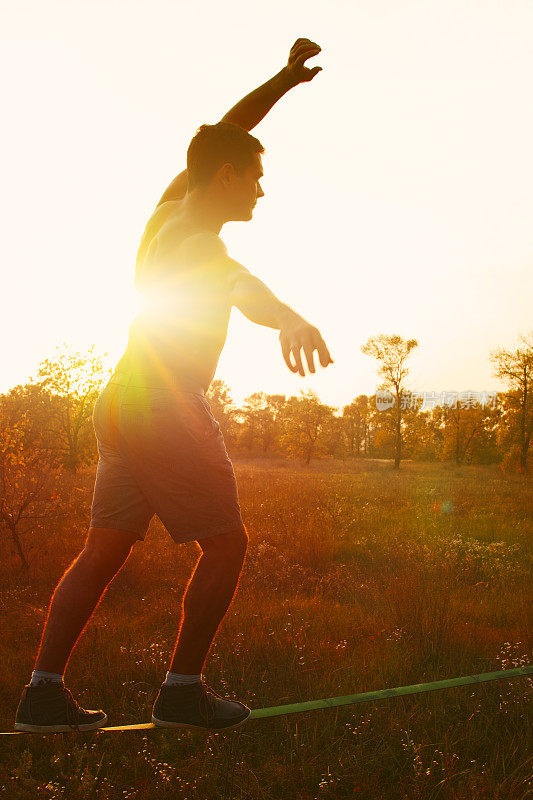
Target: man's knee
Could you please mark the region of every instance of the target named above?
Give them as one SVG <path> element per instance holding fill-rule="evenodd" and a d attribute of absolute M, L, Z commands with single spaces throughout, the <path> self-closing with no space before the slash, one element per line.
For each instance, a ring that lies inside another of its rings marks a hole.
<path fill-rule="evenodd" d="M 248 544 L 248 535 L 245 527 L 243 526 L 231 531 L 202 539 L 197 541 L 204 553 L 214 553 L 221 554 L 226 556 L 231 555 L 237 557 L 244 557 Z"/>

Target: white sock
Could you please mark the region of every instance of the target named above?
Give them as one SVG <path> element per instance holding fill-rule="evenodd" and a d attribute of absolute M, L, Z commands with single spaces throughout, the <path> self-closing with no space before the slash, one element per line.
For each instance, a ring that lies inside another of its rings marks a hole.
<path fill-rule="evenodd" d="M 201 682 L 201 674 L 182 674 L 170 672 L 166 672 L 166 679 L 163 685 L 188 685 Z"/>
<path fill-rule="evenodd" d="M 47 682 L 51 682 L 63 684 L 63 674 L 52 673 L 44 671 L 34 670 L 32 673 L 30 684 L 32 686 Z"/>

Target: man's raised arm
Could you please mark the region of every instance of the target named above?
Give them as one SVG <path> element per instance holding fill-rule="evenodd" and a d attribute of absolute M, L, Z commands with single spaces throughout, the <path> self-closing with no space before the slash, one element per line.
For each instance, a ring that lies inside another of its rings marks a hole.
<path fill-rule="evenodd" d="M 242 265 L 229 257 L 225 257 L 224 262 L 231 262 L 230 283 L 231 288 L 230 293 L 231 304 L 236 306 L 251 322 L 280 330 L 279 336 L 283 357 L 290 370 L 305 376 L 300 353 L 303 346 L 310 372 L 315 373 L 313 350 L 318 350 L 320 364 L 324 367 L 333 362 L 327 347 L 318 329 L 277 298 L 267 286 Z M 291 352 L 294 356 L 295 366 L 291 361 Z"/>
<path fill-rule="evenodd" d="M 304 62 L 311 57 L 317 55 L 321 49 L 317 44 L 305 38 L 300 38 L 292 45 L 287 64 L 276 75 L 244 97 L 224 115 L 220 121 L 236 124 L 248 131 L 252 130 L 266 115 L 279 99 L 290 89 L 302 82 L 309 82 L 323 68 L 315 67 L 311 69 L 304 66 Z M 185 168 L 170 184 L 159 201 L 158 206 L 167 201 L 181 199 L 185 196 L 187 189 L 187 171 Z"/>

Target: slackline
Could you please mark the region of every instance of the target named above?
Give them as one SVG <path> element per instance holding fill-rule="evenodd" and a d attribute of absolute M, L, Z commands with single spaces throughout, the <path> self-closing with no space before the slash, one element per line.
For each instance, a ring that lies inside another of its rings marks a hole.
<path fill-rule="evenodd" d="M 301 702 L 293 704 L 257 709 L 252 709 L 249 719 L 256 719 L 306 711 L 385 699 L 390 697 L 403 696 L 489 681 L 522 676 L 533 673 L 533 664 L 517 668 L 426 683 L 417 684 L 368 692 L 352 695 Z M 101 731 L 118 731 L 163 728 L 152 723 L 142 723 L 129 725 L 101 727 L 90 731 L 77 731 L 81 733 L 93 734 Z M 23 731 L 0 732 L 0 735 L 14 735 L 32 733 Z M 34 735 L 49 735 L 55 731 Z M 164 730 L 173 730 L 171 727 Z M 208 730 L 217 731 L 212 728 Z M 72 732 L 77 732 L 74 728 Z"/>

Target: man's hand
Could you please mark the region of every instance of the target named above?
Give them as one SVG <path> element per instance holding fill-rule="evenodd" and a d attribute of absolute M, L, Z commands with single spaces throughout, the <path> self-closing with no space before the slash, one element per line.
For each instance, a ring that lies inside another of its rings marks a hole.
<path fill-rule="evenodd" d="M 311 69 L 304 66 L 304 62 L 311 57 L 317 55 L 321 50 L 320 46 L 306 38 L 298 38 L 291 49 L 288 61 L 285 69 L 288 79 L 293 86 L 303 82 L 311 81 L 322 68 L 317 66 Z"/>
<path fill-rule="evenodd" d="M 291 372 L 298 373 L 305 378 L 305 373 L 300 353 L 301 348 L 303 347 L 310 373 L 315 373 L 314 358 L 314 351 L 317 350 L 321 366 L 324 367 L 333 362 L 327 347 L 318 329 L 291 310 L 281 324 L 279 337 L 284 359 Z M 291 362 L 291 352 L 294 356 L 295 366 Z"/>

